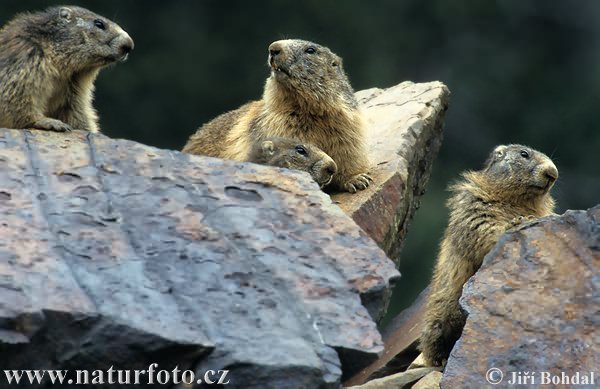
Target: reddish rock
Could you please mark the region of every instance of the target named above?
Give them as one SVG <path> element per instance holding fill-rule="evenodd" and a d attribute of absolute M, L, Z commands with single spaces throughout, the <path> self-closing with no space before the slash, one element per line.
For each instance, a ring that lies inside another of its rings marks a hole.
<path fill-rule="evenodd" d="M 574 378 L 578 372 L 580 383 L 587 377 L 588 384 L 577 386 L 572 383 L 564 387 L 596 387 L 600 382 L 598 371 L 600 364 L 600 337 L 597 332 L 600 327 L 600 218 L 600 205 L 587 211 L 569 211 L 561 216 L 545 218 L 504 234 L 494 248 L 485 258 L 481 269 L 465 285 L 460 303 L 469 315 L 463 333 L 451 354 L 441 384 L 441 388 L 473 388 L 494 387 L 486 381 L 486 373 L 492 369 L 499 369 L 503 376 L 501 387 L 505 387 L 514 374 L 528 372 L 534 381 L 518 387 L 543 388 L 543 371 L 562 379 L 561 374 Z M 596 371 L 596 381 L 594 385 L 589 382 L 590 373 Z M 488 377 L 498 380 L 502 375 L 497 370 Z"/>
<path fill-rule="evenodd" d="M 356 194 L 344 193 L 336 194 L 333 198 L 377 243 L 398 265 L 401 246 L 409 224 L 419 204 L 431 171 L 432 164 L 441 145 L 445 112 L 448 107 L 450 93 L 447 87 L 440 82 L 418 83 L 404 82 L 398 85 L 385 89 L 376 88 L 360 91 L 356 95 L 367 122 L 369 153 L 373 167 L 371 173 L 374 181 L 371 187 Z"/>

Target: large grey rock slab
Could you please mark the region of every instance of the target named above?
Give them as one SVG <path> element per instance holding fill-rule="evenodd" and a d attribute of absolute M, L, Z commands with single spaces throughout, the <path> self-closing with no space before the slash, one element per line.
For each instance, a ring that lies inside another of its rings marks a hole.
<path fill-rule="evenodd" d="M 497 244 L 485 258 L 482 267 L 464 286 L 461 304 L 468 314 L 464 332 L 451 353 L 441 384 L 442 388 L 526 387 L 531 388 L 554 387 L 559 383 L 569 387 L 596 388 L 600 382 L 600 251 L 600 205 L 587 211 L 568 211 L 562 216 L 545 218 L 504 234 Z M 591 382 L 591 375 L 595 371 L 595 383 Z"/>
<path fill-rule="evenodd" d="M 384 89 L 374 88 L 360 91 L 356 93 L 360 108 L 365 116 L 368 132 L 369 155 L 372 166 L 370 173 L 375 180 L 369 189 L 354 194 L 342 193 L 333 196 L 343 210 L 349 214 L 384 250 L 398 265 L 403 241 L 410 222 L 418 206 L 431 172 L 432 166 L 442 142 L 445 113 L 448 107 L 450 92 L 442 82 L 415 83 L 407 81 L 392 87 Z"/>
<path fill-rule="evenodd" d="M 0 130 L 0 365 L 5 369 L 69 369 L 146 368 L 155 361 L 163 370 L 176 366 L 196 371 L 229 369 L 230 388 L 338 388 L 342 375 L 349 376 L 375 359 L 384 347 L 372 317 L 382 314 L 376 309 L 369 312 L 360 300 L 382 298 L 399 274 L 380 248 L 304 173 L 188 155 L 81 132 L 65 134 L 19 130 Z"/>

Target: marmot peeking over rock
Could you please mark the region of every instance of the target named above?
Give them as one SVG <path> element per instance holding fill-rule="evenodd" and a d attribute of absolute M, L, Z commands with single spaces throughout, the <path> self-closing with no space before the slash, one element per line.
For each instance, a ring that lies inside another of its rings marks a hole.
<path fill-rule="evenodd" d="M 86 9 L 74 6 L 63 7 L 52 7 L 42 12 L 21 14 L 5 25 L 0 31 L 0 127 L 17 128 L 31 128 L 55 131 L 66 131 L 77 129 L 98 132 L 98 116 L 92 106 L 94 83 L 100 69 L 106 65 L 125 60 L 135 45 L 128 34 L 115 23 Z"/>
<path fill-rule="evenodd" d="M 309 173 L 321 188 L 329 184 L 337 171 L 337 166 L 333 159 L 317 147 L 308 143 L 303 143 L 294 139 L 278 137 L 270 137 L 253 145 L 248 158 L 249 162 L 305 171 Z"/>
<path fill-rule="evenodd" d="M 479 269 L 485 256 L 492 248 L 504 231 L 526 220 L 553 214 L 554 202 L 549 192 L 558 177 L 558 172 L 553 162 L 545 154 L 521 145 L 496 146 L 482 170 L 463 173 L 461 180 L 450 187 L 452 194 L 447 204 L 450 211 L 449 222 L 442 241 L 431 284 L 431 290 L 426 307 L 423 330 L 420 339 L 420 348 L 428 364 L 443 365 L 461 334 L 466 318 L 458 305 L 464 283 Z"/>
<path fill-rule="evenodd" d="M 318 146 L 336 162 L 338 170 L 330 185 L 337 189 L 352 192 L 367 188 L 372 180 L 367 174 L 369 166 L 363 120 L 352 88 L 342 67 L 342 59 L 324 46 L 301 40 L 280 40 L 272 43 L 269 47 L 268 63 L 272 70 L 266 83 L 262 100 L 250 102 L 236 110 L 224 114 L 203 125 L 188 141 L 182 151 L 189 153 L 243 161 L 247 161 L 252 145 L 272 136 L 292 138 Z"/>

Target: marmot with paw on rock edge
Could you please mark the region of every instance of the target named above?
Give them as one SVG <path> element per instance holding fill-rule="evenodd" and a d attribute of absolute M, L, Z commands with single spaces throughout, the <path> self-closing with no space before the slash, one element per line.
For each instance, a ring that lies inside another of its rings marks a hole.
<path fill-rule="evenodd" d="M 328 188 L 351 192 L 367 188 L 373 179 L 366 173 L 370 166 L 367 153 L 365 127 L 354 92 L 342 67 L 342 59 L 326 47 L 307 41 L 295 39 L 272 42 L 268 49 L 268 62 L 272 72 L 266 82 L 262 100 L 250 102 L 235 110 L 221 115 L 201 127 L 188 141 L 182 151 L 189 153 L 247 162 L 252 145 L 270 137 L 291 138 L 314 145 L 331 157 L 337 165 L 337 172 Z"/>
<path fill-rule="evenodd" d="M 29 128 L 54 131 L 68 131 L 75 129 L 99 132 L 98 116 L 92 105 L 95 80 L 101 68 L 126 59 L 134 46 L 133 40 L 123 29 L 113 22 L 84 8 L 73 6 L 61 6 L 34 13 L 25 13 L 17 16 L 0 30 L 0 127 L 17 128 Z"/>

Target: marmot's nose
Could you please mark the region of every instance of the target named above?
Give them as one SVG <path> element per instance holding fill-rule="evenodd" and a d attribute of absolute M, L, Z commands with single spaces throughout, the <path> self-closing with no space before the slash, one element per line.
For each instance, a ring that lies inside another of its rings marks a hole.
<path fill-rule="evenodd" d="M 126 36 L 122 43 L 120 48 L 122 52 L 127 54 L 131 52 L 134 48 L 134 43 L 130 36 Z"/>
<path fill-rule="evenodd" d="M 333 176 L 337 171 L 337 166 L 333 160 L 330 161 L 330 162 L 325 168 L 326 173 L 330 176 Z"/>
<path fill-rule="evenodd" d="M 545 166 L 543 171 L 544 177 L 546 177 L 550 183 L 552 183 L 558 179 L 558 170 L 554 164 L 550 163 Z"/>
<path fill-rule="evenodd" d="M 277 42 L 273 42 L 269 47 L 269 53 L 272 57 L 276 56 L 281 53 L 282 47 L 281 43 L 278 40 Z"/>
<path fill-rule="evenodd" d="M 557 168 L 553 165 L 546 167 L 544 174 L 549 181 L 552 182 L 556 181 L 558 177 L 558 173 Z"/>

